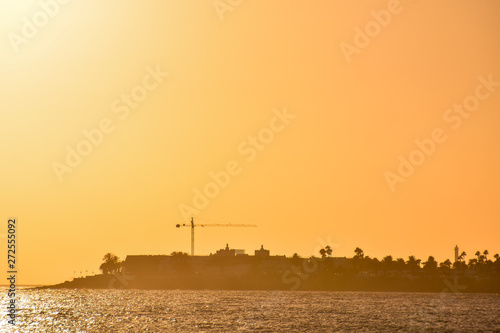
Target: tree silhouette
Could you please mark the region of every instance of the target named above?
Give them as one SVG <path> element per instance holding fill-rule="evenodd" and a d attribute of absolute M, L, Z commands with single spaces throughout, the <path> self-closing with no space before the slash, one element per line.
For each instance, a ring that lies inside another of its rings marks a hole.
<path fill-rule="evenodd" d="M 328 257 L 329 255 L 330 257 L 333 252 L 333 251 L 329 245 L 328 245 L 324 248 L 320 249 L 319 254 L 320 252 L 321 257 L 324 258 L 328 255 Z"/>
<path fill-rule="evenodd" d="M 105 254 L 102 260 L 104 261 L 99 267 L 99 268 L 103 273 L 104 274 L 114 273 L 120 271 L 122 264 L 122 263 L 119 258 L 119 257 L 111 253 L 106 253 L 108 254 Z"/>
<path fill-rule="evenodd" d="M 405 267 L 405 263 L 404 259 L 400 258 L 399 257 L 396 261 L 396 267 L 398 271 L 404 271 Z"/>
<path fill-rule="evenodd" d="M 353 251 L 357 254 L 354 256 L 358 258 L 362 258 L 364 257 L 364 253 L 363 250 L 358 247 L 355 247 L 357 248 Z"/>
<path fill-rule="evenodd" d="M 383 258 L 381 262 L 384 270 L 392 270 L 393 263 L 393 259 L 391 255 L 388 255 Z"/>
<path fill-rule="evenodd" d="M 298 266 L 301 264 L 302 260 L 302 258 L 296 253 L 294 253 L 292 257 L 292 261 L 291 259 L 293 265 Z"/>
<path fill-rule="evenodd" d="M 478 261 L 477 259 L 473 258 L 474 259 L 470 259 L 469 262 L 468 267 L 471 269 L 475 269 L 476 266 Z"/>
<path fill-rule="evenodd" d="M 413 271 L 419 269 L 420 267 L 421 260 L 420 259 L 416 259 L 416 257 L 412 255 L 413 256 L 409 256 L 408 260 L 406 263 L 409 269 Z"/>
<path fill-rule="evenodd" d="M 451 269 L 451 265 L 452 265 L 451 261 L 448 259 L 445 260 L 445 261 L 439 264 L 439 267 L 442 269 Z"/>
<path fill-rule="evenodd" d="M 487 257 L 489 253 L 488 250 L 484 250 L 483 252 L 483 256 L 484 254 L 486 261 L 487 259 Z"/>
<path fill-rule="evenodd" d="M 183 272 L 189 271 L 191 268 L 190 264 L 188 260 L 189 259 L 189 255 L 188 253 L 180 252 L 175 252 L 175 251 L 171 253 L 172 266 L 178 271 Z"/>
<path fill-rule="evenodd" d="M 424 269 L 431 270 L 435 270 L 437 267 L 437 263 L 434 258 L 433 256 L 429 256 L 427 261 L 423 263 L 424 265 Z"/>

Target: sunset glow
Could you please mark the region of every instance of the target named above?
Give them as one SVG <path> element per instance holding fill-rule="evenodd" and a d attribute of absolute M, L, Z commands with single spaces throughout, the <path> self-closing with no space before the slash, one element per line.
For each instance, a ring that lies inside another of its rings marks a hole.
<path fill-rule="evenodd" d="M 0 1 L 0 102 L 0 214 L 4 220 L 0 237 L 5 250 L 7 218 L 18 218 L 19 284 L 51 284 L 70 279 L 81 272 L 98 272 L 103 254 L 111 252 L 123 259 L 128 255 L 169 254 L 175 251 L 190 252 L 190 228 L 175 228 L 176 224 L 189 223 L 190 217 L 209 223 L 256 224 L 256 228 L 197 228 L 195 254 L 208 255 L 227 245 L 252 253 L 263 245 L 274 255 L 318 256 L 318 250 L 329 243 L 337 257 L 352 257 L 357 246 L 371 257 L 422 258 L 432 255 L 438 260 L 453 259 L 455 245 L 472 256 L 477 250 L 499 253 L 500 137 L 500 3 L 493 1 L 439 1 L 381 0 L 366 2 L 336 1 L 162 1 Z M 5 259 L 0 266 L 7 271 Z"/>

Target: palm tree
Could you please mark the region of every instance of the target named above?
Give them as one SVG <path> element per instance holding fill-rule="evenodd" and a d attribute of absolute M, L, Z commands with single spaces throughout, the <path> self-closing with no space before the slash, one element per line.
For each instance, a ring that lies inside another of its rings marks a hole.
<path fill-rule="evenodd" d="M 102 260 L 105 261 L 100 265 L 99 269 L 104 273 L 102 274 L 114 273 L 119 271 L 122 265 L 122 264 L 119 259 L 119 257 L 111 253 L 106 253 L 108 254 L 105 254 Z"/>
<path fill-rule="evenodd" d="M 478 259 L 478 263 L 479 263 L 483 264 L 485 261 L 485 256 L 481 254 Z"/>
<path fill-rule="evenodd" d="M 480 251 L 476 251 L 475 255 L 478 257 L 478 261 L 479 259 L 480 254 L 481 255 Z"/>
<path fill-rule="evenodd" d="M 483 256 L 484 254 L 486 261 L 487 259 L 487 257 L 489 253 L 488 250 L 484 250 L 483 252 Z"/>
<path fill-rule="evenodd" d="M 469 262 L 468 267 L 472 269 L 474 269 L 477 264 L 478 260 L 474 258 L 472 259 L 470 259 Z"/>
<path fill-rule="evenodd" d="M 409 258 L 407 262 L 406 263 L 410 270 L 416 270 L 420 268 L 421 259 L 416 259 L 416 257 L 412 255 L 413 256 L 409 256 Z"/>
<path fill-rule="evenodd" d="M 464 260 L 465 263 L 465 258 L 467 255 L 465 251 L 463 251 L 460 255 L 460 257 L 459 255 L 460 260 Z"/>
<path fill-rule="evenodd" d="M 495 261 L 499 261 L 500 256 L 499 255 L 498 253 L 494 255 L 494 258 L 497 260 Z"/>

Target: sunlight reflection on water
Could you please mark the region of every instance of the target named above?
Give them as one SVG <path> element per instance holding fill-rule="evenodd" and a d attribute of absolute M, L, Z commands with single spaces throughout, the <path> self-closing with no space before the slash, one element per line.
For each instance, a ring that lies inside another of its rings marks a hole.
<path fill-rule="evenodd" d="M 322 332 L 355 331 L 359 332 L 390 331 L 421 332 L 428 331 L 500 331 L 500 296 L 493 294 L 461 294 L 417 293 L 323 292 L 263 291 L 183 291 L 179 290 L 161 291 L 121 290 L 29 290 L 19 290 L 17 320 L 14 330 L 7 322 L 4 309 L 0 326 L 2 332 L 219 332 L 249 331 L 258 332 Z M 3 298 L 5 303 L 6 290 L 2 289 Z"/>

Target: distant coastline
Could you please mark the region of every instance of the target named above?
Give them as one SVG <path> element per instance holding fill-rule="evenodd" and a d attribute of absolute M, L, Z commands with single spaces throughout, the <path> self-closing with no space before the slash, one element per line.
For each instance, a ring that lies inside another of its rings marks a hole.
<path fill-rule="evenodd" d="M 355 278 L 341 277 L 328 278 L 320 276 L 316 276 L 304 281 L 298 288 L 294 289 L 282 282 L 281 276 L 269 276 L 265 278 L 247 277 L 210 279 L 184 276 L 178 279 L 170 278 L 164 279 L 151 276 L 143 276 L 130 281 L 126 286 L 119 282 L 119 274 L 100 274 L 81 278 L 76 278 L 71 281 L 49 286 L 36 287 L 32 289 L 132 289 L 155 290 L 171 290 L 175 289 L 188 290 L 287 290 L 310 291 L 362 291 L 385 292 L 440 292 L 463 293 L 500 293 L 500 279 L 476 279 L 464 278 L 458 279 L 442 277 L 424 278 L 417 278 L 413 279 L 398 277 Z"/>
<path fill-rule="evenodd" d="M 170 255 L 130 255 L 121 263 L 118 257 L 110 253 L 105 255 L 101 267 L 103 274 L 77 278 L 58 284 L 36 288 L 141 289 L 250 290 L 366 291 L 476 293 L 500 293 L 500 261 L 497 254 L 494 262 L 486 259 L 488 252 L 476 253 L 477 259 L 471 259 L 468 266 L 464 261 L 465 251 L 460 256 L 456 247 L 456 260 L 452 265 L 450 259 L 438 264 L 431 256 L 425 263 L 411 255 L 406 262 L 401 258 L 394 260 L 388 255 L 381 261 L 367 257 L 359 247 L 355 249 L 355 256 L 351 258 L 331 256 L 332 251 L 328 246 L 320 251 L 321 257 L 300 258 L 296 253 L 293 257 L 279 256 L 271 256 L 269 251 L 262 246 L 253 256 L 245 254 L 243 250 L 230 249 L 227 244 L 226 247 L 209 256 L 190 256 L 185 253 L 175 252 Z"/>

